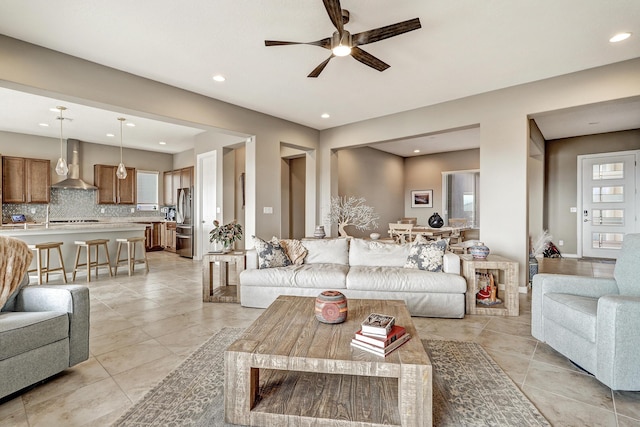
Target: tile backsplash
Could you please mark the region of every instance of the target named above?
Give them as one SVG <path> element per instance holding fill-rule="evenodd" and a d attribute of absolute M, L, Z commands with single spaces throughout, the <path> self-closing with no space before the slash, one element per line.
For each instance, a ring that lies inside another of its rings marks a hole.
<path fill-rule="evenodd" d="M 96 191 L 71 189 L 51 188 L 51 195 L 49 207 L 49 220 L 56 220 L 126 218 L 143 218 L 156 217 L 163 220 L 164 214 L 158 211 L 141 211 L 135 210 L 132 214 L 131 209 L 137 205 L 96 205 Z M 4 223 L 11 223 L 11 215 L 24 214 L 28 221 L 41 222 L 46 221 L 46 214 L 47 204 L 24 204 L 2 203 L 2 218 Z"/>

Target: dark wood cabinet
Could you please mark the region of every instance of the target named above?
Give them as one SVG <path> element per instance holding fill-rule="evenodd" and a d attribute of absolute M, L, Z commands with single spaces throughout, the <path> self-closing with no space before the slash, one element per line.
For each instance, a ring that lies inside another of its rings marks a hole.
<path fill-rule="evenodd" d="M 51 176 L 49 160 L 14 157 L 4 156 L 2 160 L 2 199 L 4 203 L 50 203 L 50 198 Z"/>
<path fill-rule="evenodd" d="M 157 251 L 163 249 L 162 240 L 163 222 L 154 222 L 146 225 L 145 234 L 145 247 L 146 251 Z"/>
<path fill-rule="evenodd" d="M 127 167 L 127 177 L 122 180 L 116 177 L 117 166 L 105 165 L 100 165 L 96 164 L 94 167 L 94 185 L 99 188 L 96 192 L 97 204 L 136 204 L 136 169 Z"/>
<path fill-rule="evenodd" d="M 176 252 L 176 222 L 170 221 L 162 223 L 161 243 L 164 250 L 171 252 Z"/>

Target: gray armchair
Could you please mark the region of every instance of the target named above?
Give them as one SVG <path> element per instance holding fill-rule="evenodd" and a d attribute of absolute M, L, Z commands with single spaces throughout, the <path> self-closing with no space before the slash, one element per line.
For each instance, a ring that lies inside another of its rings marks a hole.
<path fill-rule="evenodd" d="M 547 344 L 585 370 L 591 373 L 601 382 L 614 390 L 640 391 L 640 234 L 625 235 L 623 246 L 614 271 L 614 279 L 593 278 L 553 274 L 539 274 L 534 276 L 532 287 L 532 321 L 531 332 L 534 337 Z"/>

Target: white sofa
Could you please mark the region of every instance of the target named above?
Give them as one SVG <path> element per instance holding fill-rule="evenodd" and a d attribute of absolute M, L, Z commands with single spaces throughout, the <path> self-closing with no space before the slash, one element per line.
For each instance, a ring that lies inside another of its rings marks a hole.
<path fill-rule="evenodd" d="M 259 269 L 256 250 L 247 251 L 247 267 L 240 275 L 241 305 L 247 307 L 266 308 L 280 295 L 315 296 L 327 289 L 339 290 L 349 298 L 363 298 L 393 300 L 404 300 L 412 316 L 427 317 L 463 318 L 465 313 L 466 280 L 460 275 L 460 258 L 452 253 L 445 253 L 443 260 L 443 272 L 434 272 L 404 267 L 410 250 L 410 244 L 403 245 L 358 239 L 305 239 L 301 241 L 308 252 L 302 265 Z"/>

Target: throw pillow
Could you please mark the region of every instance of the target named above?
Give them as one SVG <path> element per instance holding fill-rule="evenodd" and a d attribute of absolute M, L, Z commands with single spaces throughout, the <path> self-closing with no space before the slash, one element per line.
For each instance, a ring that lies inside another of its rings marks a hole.
<path fill-rule="evenodd" d="M 277 238 L 275 238 L 268 242 L 255 236 L 253 236 L 255 248 L 258 255 L 259 265 L 259 269 L 278 267 L 285 267 L 291 265 L 291 261 L 280 244 Z"/>
<path fill-rule="evenodd" d="M 425 270 L 435 272 L 442 272 L 443 258 L 447 245 L 446 240 L 439 240 L 434 242 L 420 242 L 412 244 L 407 260 L 404 267 L 409 268 Z"/>
<path fill-rule="evenodd" d="M 279 241 L 279 242 L 282 247 L 289 258 L 293 265 L 299 265 L 303 264 L 303 263 L 308 251 L 303 245 L 301 241 L 296 239 L 283 239 Z"/>

